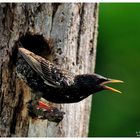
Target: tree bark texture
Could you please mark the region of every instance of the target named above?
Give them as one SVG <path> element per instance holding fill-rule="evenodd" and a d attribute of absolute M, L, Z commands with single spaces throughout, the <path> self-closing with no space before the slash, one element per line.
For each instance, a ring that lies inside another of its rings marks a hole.
<path fill-rule="evenodd" d="M 60 67 L 71 71 L 77 74 L 90 73 L 94 72 L 96 52 L 97 31 L 98 17 L 98 4 L 74 3 L 61 4 L 59 3 L 52 4 L 52 3 L 41 4 L 37 3 L 31 4 L 26 4 L 20 3 L 18 4 L 0 4 L 0 73 L 0 136 L 21 136 L 28 137 L 32 136 L 39 137 L 83 137 L 87 136 L 88 132 L 88 128 L 91 104 L 91 96 L 84 100 L 78 103 L 70 104 L 66 104 L 56 105 L 62 110 L 66 113 L 61 123 L 56 127 L 56 123 L 50 122 L 46 120 L 34 120 L 28 116 L 27 106 L 27 102 L 31 99 L 31 92 L 29 87 L 21 80 L 17 78 L 16 73 L 15 56 L 17 52 L 15 54 L 15 44 L 23 34 L 24 36 L 27 32 L 33 35 L 42 35 L 46 39 L 53 39 L 53 44 L 51 56 L 54 63 Z"/>

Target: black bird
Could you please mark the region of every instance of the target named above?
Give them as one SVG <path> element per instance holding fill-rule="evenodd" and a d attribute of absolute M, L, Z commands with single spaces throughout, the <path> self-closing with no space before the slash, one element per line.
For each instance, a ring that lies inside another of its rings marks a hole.
<path fill-rule="evenodd" d="M 59 68 L 55 65 L 49 61 L 45 59 L 22 47 L 19 47 L 19 52 L 26 62 L 27 62 L 25 67 L 21 64 L 23 66 L 17 67 L 18 72 L 24 76 L 26 80 L 26 82 L 33 90 L 38 91 L 40 92 L 42 97 L 51 102 L 58 103 L 73 103 L 78 102 L 84 99 L 90 95 L 103 90 L 112 90 L 110 91 L 121 93 L 120 91 L 105 85 L 105 84 L 112 83 L 121 83 L 124 81 L 106 78 L 97 74 L 86 74 L 76 75 L 66 70 L 63 70 Z"/>

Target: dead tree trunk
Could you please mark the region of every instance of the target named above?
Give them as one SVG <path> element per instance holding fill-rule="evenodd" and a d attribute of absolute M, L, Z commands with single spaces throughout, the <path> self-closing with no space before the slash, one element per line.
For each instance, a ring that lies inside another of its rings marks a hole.
<path fill-rule="evenodd" d="M 96 48 L 97 34 L 98 12 L 98 4 L 50 4 L 52 3 L 44 4 L 35 4 L 1 4 L 0 7 L 0 39 L 0 99 L 0 136 L 38 136 L 77 137 L 82 137 L 87 136 L 88 132 L 88 126 L 90 113 L 91 103 L 91 96 L 84 100 L 78 103 L 72 104 L 59 105 L 66 114 L 62 122 L 58 125 L 57 127 L 55 123 L 49 122 L 46 120 L 32 120 L 28 115 L 26 108 L 26 103 L 30 100 L 31 96 L 30 89 L 24 82 L 16 77 L 15 66 L 16 61 L 15 56 L 18 54 L 15 50 L 15 42 L 19 40 L 22 35 L 26 35 L 28 33 L 34 35 L 43 35 L 44 38 L 48 40 L 51 38 L 53 40 L 53 44 L 51 58 L 52 56 L 52 61 L 63 68 L 67 69 L 75 73 L 93 73 L 95 65 Z"/>

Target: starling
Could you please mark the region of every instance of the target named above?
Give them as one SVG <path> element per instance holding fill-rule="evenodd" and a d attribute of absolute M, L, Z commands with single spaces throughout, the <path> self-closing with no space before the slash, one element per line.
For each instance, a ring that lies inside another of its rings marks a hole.
<path fill-rule="evenodd" d="M 103 90 L 112 90 L 110 91 L 121 93 L 120 91 L 110 87 L 104 84 L 113 83 L 120 83 L 124 81 L 119 80 L 111 79 L 101 76 L 97 74 L 86 74 L 76 75 L 66 70 L 61 69 L 59 68 L 54 64 L 40 56 L 39 56 L 28 50 L 22 47 L 19 47 L 19 52 L 22 57 L 22 59 L 24 58 L 25 63 L 20 67 L 17 66 L 17 72 L 24 76 L 26 80 L 26 82 L 34 91 L 38 91 L 40 94 L 40 96 L 48 101 L 55 103 L 73 103 L 78 102 L 84 99 L 90 95 Z"/>

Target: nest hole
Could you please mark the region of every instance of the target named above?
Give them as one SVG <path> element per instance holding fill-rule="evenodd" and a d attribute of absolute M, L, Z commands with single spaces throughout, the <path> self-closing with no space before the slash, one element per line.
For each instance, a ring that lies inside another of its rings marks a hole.
<path fill-rule="evenodd" d="M 46 57 L 51 54 L 51 48 L 48 40 L 43 37 L 43 35 L 34 35 L 27 33 L 26 34 L 20 37 L 19 41 L 22 45 L 23 47 L 34 53 L 43 57 Z"/>

